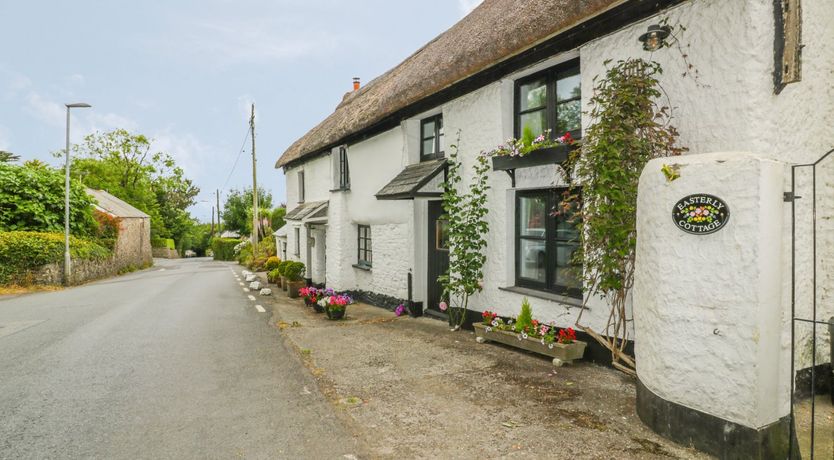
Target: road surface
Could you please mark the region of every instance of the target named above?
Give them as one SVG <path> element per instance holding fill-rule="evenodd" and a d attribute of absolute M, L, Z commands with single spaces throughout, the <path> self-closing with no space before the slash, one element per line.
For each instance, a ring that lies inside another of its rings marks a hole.
<path fill-rule="evenodd" d="M 259 312 L 235 279 L 229 265 L 204 259 L 160 261 L 149 270 L 66 290 L 0 299 L 0 459 L 42 458 L 353 458 L 358 445 L 335 418 L 332 410 L 299 360 L 284 348 L 278 332 L 268 324 L 268 313 Z"/>

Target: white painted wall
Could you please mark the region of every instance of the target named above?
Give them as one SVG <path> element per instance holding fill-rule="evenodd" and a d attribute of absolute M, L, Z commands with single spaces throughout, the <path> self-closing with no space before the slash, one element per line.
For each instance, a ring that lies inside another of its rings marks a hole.
<path fill-rule="evenodd" d="M 332 159 L 326 157 L 306 162 L 308 200 L 330 199 L 327 233 L 328 259 L 327 280 L 339 289 L 363 289 L 405 298 L 405 275 L 411 268 L 415 276 L 415 297 L 422 300 L 425 292 L 425 201 L 377 201 L 373 195 L 406 165 L 419 161 L 419 118 L 443 112 L 447 145 L 454 143 L 460 129 L 460 148 L 466 170 L 470 170 L 477 153 L 491 149 L 513 134 L 513 80 L 580 55 L 585 107 L 593 90 L 593 78 L 605 72 L 604 60 L 636 57 L 656 59 L 665 69 L 660 81 L 668 94 L 682 142 L 692 152 L 750 150 L 784 161 L 810 161 L 834 144 L 834 85 L 830 84 L 834 75 L 834 44 L 834 7 L 828 2 L 803 2 L 804 81 L 789 85 L 779 96 L 773 94 L 773 3 L 769 0 L 730 1 L 714 0 L 692 0 L 658 15 L 591 42 L 575 50 L 554 57 L 409 120 L 389 131 L 348 147 L 352 191 L 328 193 L 333 180 Z M 474 299 L 472 309 L 489 309 L 508 316 L 518 314 L 522 296 L 499 289 L 514 284 L 513 193 L 506 173 L 490 171 L 488 255 L 483 292 Z M 637 38 L 650 25 L 664 18 L 688 28 L 680 39 L 690 62 L 699 70 L 699 79 L 680 76 L 686 67 L 677 48 L 666 48 L 650 54 L 642 50 Z M 557 302 L 530 297 L 535 316 L 544 321 L 554 321 L 561 326 L 573 325 L 579 311 L 572 301 Z M 374 270 L 368 274 L 352 267 L 356 259 L 356 223 L 371 224 L 374 243 Z M 559 186 L 559 176 L 553 168 L 518 171 L 517 189 Z M 598 300 L 591 301 L 582 323 L 598 328 L 603 327 L 609 308 Z M 287 171 L 288 207 L 295 204 L 295 167 Z M 832 244 L 826 243 L 824 250 L 829 252 Z M 583 125 L 592 123 L 585 115 Z M 294 246 L 289 232 L 289 249 Z"/>
<path fill-rule="evenodd" d="M 782 279 L 789 273 L 790 266 L 784 250 L 790 213 L 782 200 L 787 169 L 785 163 L 749 153 L 730 152 L 679 157 L 675 163 L 680 166 L 681 178 L 669 183 L 660 169 L 669 159 L 652 160 L 645 168 L 640 181 L 638 207 L 638 243 L 634 292 L 637 371 L 642 383 L 661 398 L 753 428 L 761 428 L 780 419 L 789 412 L 790 351 L 779 338 L 785 329 Z M 723 229 L 708 235 L 692 235 L 677 229 L 671 217 L 674 204 L 685 196 L 699 193 L 712 194 L 724 200 L 730 210 L 729 219 Z"/>

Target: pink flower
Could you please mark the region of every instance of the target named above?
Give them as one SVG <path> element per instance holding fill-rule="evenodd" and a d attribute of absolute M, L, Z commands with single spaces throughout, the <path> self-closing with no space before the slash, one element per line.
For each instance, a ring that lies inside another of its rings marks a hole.
<path fill-rule="evenodd" d="M 439 309 L 442 311 L 446 311 L 448 307 L 448 306 L 446 302 L 440 302 L 439 305 Z"/>

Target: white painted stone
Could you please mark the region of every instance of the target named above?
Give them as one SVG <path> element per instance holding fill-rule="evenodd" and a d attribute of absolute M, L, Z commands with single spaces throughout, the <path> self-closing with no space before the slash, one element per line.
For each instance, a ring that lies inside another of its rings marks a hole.
<path fill-rule="evenodd" d="M 244 270 L 241 272 L 244 277 L 248 276 L 253 274 L 253 273 L 247 270 Z"/>
<path fill-rule="evenodd" d="M 258 279 L 257 275 L 251 274 L 247 275 L 246 274 L 245 281 L 248 282 L 252 282 L 257 280 Z"/>
<path fill-rule="evenodd" d="M 728 152 L 652 160 L 644 169 L 639 186 L 637 257 L 633 296 L 637 371 L 642 383 L 661 398 L 753 428 L 760 428 L 777 421 L 789 412 L 789 350 L 780 339 L 787 327 L 784 321 L 783 279 L 790 274 L 784 248 L 790 237 L 783 232 L 789 215 L 781 197 L 785 188 L 786 164 L 750 153 Z M 730 218 L 720 231 L 708 235 L 692 235 L 678 229 L 672 219 L 672 208 L 680 198 L 697 193 L 706 193 L 722 198 L 730 209 Z M 669 183 L 660 168 L 667 163 L 679 165 L 681 178 Z"/>
<path fill-rule="evenodd" d="M 272 290 L 269 288 L 264 288 L 260 290 L 259 294 L 262 296 L 271 296 L 272 294 Z"/>
<path fill-rule="evenodd" d="M 261 289 L 261 285 L 260 281 L 254 281 L 249 284 L 249 289 L 253 290 L 257 290 Z"/>

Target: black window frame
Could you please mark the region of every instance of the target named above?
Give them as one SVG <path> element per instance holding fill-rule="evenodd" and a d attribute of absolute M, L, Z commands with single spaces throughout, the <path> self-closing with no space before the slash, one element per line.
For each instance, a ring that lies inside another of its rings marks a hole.
<path fill-rule="evenodd" d="M 421 161 L 427 161 L 444 158 L 445 156 L 445 152 L 441 150 L 441 138 L 444 137 L 443 124 L 443 118 L 442 113 L 429 117 L 425 118 L 420 121 L 420 129 L 419 133 L 420 143 L 420 155 Z M 425 141 L 429 140 L 434 139 L 434 153 L 425 153 L 424 146 Z M 434 130 L 432 136 L 424 137 L 424 126 L 430 123 L 434 123 Z"/>
<path fill-rule="evenodd" d="M 515 251 L 514 270 L 516 286 L 581 299 L 583 295 L 583 287 L 561 285 L 554 282 L 554 273 L 558 265 L 557 252 L 558 242 L 577 244 L 578 240 L 558 240 L 557 235 L 557 223 L 564 222 L 566 218 L 562 216 L 555 216 L 551 213 L 561 202 L 563 193 L 569 189 L 565 187 L 554 188 L 523 190 L 517 191 L 515 195 L 515 230 L 514 239 Z M 545 233 L 543 237 L 523 236 L 521 230 L 521 198 L 545 197 Z M 521 240 L 536 240 L 545 242 L 545 278 L 544 282 L 521 277 L 521 265 L 524 259 L 521 249 Z"/>
<path fill-rule="evenodd" d="M 349 166 L 347 152 L 347 147 L 343 146 L 339 148 L 338 168 L 339 166 L 339 190 L 350 190 L 350 183 Z"/>
<path fill-rule="evenodd" d="M 372 239 L 371 226 L 369 225 L 357 224 L 357 266 L 365 268 L 371 268 L 372 266 L 373 253 L 372 248 Z"/>
<path fill-rule="evenodd" d="M 557 114 L 557 106 L 572 102 L 579 101 L 581 110 L 581 90 L 579 96 L 574 97 L 557 102 L 556 83 L 559 79 L 576 75 L 581 75 L 580 62 L 578 58 L 557 65 L 516 80 L 514 90 L 514 136 L 519 140 L 522 136 L 521 116 L 528 113 L 545 110 L 546 114 L 546 130 L 550 130 L 550 138 L 554 139 L 562 136 L 565 132 L 557 132 L 556 128 L 558 123 Z M 521 87 L 526 84 L 539 79 L 545 79 L 547 91 L 546 101 L 544 109 L 540 108 L 521 110 Z M 577 140 L 582 137 L 581 114 L 579 129 L 569 131 L 572 137 Z"/>

